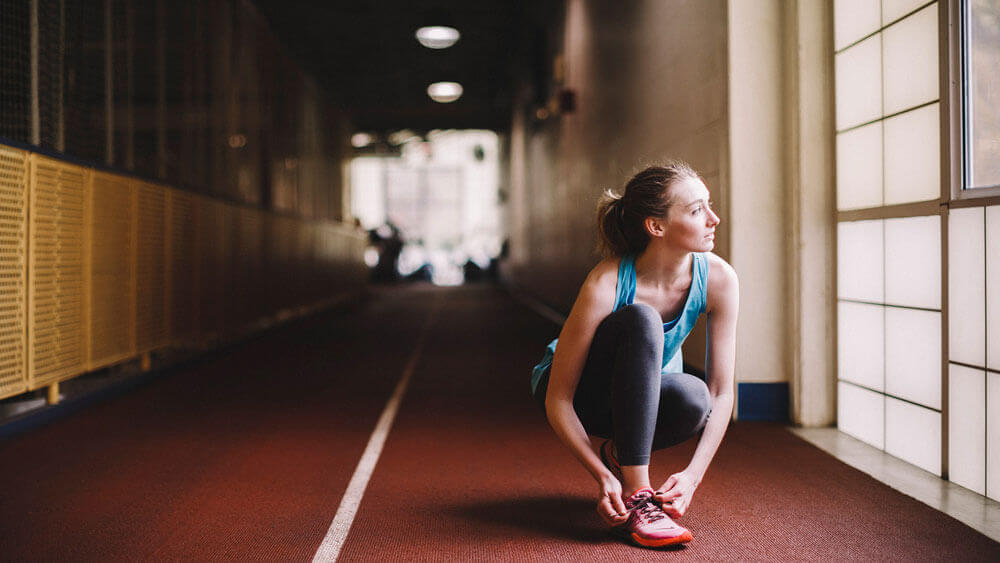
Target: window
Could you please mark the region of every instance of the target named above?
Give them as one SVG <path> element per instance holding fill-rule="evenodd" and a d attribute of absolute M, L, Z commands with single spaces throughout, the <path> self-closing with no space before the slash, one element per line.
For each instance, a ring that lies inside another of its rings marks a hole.
<path fill-rule="evenodd" d="M 1000 188 L 1000 75 L 997 71 L 1000 67 L 1000 4 L 995 0 L 962 0 L 962 37 L 963 161 L 963 189 Z"/>

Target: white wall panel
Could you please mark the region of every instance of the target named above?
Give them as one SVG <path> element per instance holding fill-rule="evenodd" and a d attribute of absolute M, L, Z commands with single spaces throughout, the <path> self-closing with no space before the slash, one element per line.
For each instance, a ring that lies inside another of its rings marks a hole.
<path fill-rule="evenodd" d="M 835 55 L 836 125 L 837 131 L 881 117 L 881 35 L 877 34 Z"/>
<path fill-rule="evenodd" d="M 887 25 L 905 15 L 920 7 L 927 0 L 881 0 L 882 25 Z M 871 1 L 874 4 L 879 3 L 874 0 Z M 936 3 L 932 7 L 936 10 Z"/>
<path fill-rule="evenodd" d="M 949 318 L 949 360 L 977 366 L 986 366 L 986 303 L 985 218 L 984 207 L 950 209 L 948 220 L 949 240 L 948 270 Z"/>
<path fill-rule="evenodd" d="M 885 397 L 885 451 L 936 475 L 940 476 L 941 454 L 941 413 L 889 397 Z"/>
<path fill-rule="evenodd" d="M 935 409 L 941 410 L 941 337 L 941 313 L 921 310 L 887 307 L 885 320 L 886 393 Z"/>
<path fill-rule="evenodd" d="M 940 138 L 939 103 L 930 105 L 884 120 L 884 199 L 886 205 L 940 199 Z"/>
<path fill-rule="evenodd" d="M 884 291 L 883 220 L 878 220 L 867 221 L 843 222 L 838 223 L 838 298 L 882 303 L 884 300 Z"/>
<path fill-rule="evenodd" d="M 885 251 L 886 303 L 907 306 L 941 309 L 941 267 L 940 216 L 930 216 L 901 218 L 885 220 Z"/>
<path fill-rule="evenodd" d="M 838 307 L 838 379 L 853 382 L 872 389 L 883 391 L 885 378 L 883 367 L 885 363 L 884 346 L 884 306 L 845 302 L 839 302 Z"/>
<path fill-rule="evenodd" d="M 842 210 L 875 207 L 882 205 L 882 184 L 883 174 L 882 151 L 882 123 L 878 122 L 846 132 L 837 135 L 836 171 L 837 175 L 837 209 Z"/>
<path fill-rule="evenodd" d="M 882 31 L 883 59 L 883 114 L 888 115 L 939 99 L 937 6 L 930 6 Z"/>
<path fill-rule="evenodd" d="M 865 36 L 875 32 L 881 27 L 879 4 L 870 0 L 834 0 L 834 50 L 839 50 Z"/>
<path fill-rule="evenodd" d="M 986 491 L 986 408 L 984 397 L 986 390 L 986 371 L 950 364 L 949 373 L 949 480 L 983 495 Z"/>
<path fill-rule="evenodd" d="M 994 370 L 1000 370 L 1000 206 L 991 206 L 986 208 L 986 330 L 988 336 L 987 347 L 987 367 Z"/>
<path fill-rule="evenodd" d="M 986 466 L 987 472 L 986 495 L 995 500 L 1000 500 L 1000 374 L 986 372 L 987 385 L 986 432 Z"/>
<path fill-rule="evenodd" d="M 857 387 L 848 383 L 838 382 L 838 429 L 841 431 L 880 449 L 884 448 L 884 414 L 885 396 L 878 393 Z"/>

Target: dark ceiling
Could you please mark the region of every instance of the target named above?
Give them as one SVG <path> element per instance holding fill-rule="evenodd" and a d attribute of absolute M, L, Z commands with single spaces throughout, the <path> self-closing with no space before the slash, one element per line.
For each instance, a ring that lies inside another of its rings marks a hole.
<path fill-rule="evenodd" d="M 558 20 L 561 3 L 554 0 L 414 0 L 324 1 L 254 0 L 258 8 L 281 41 L 286 44 L 303 67 L 317 77 L 331 98 L 349 113 L 357 130 L 380 131 L 408 128 L 420 131 L 438 128 L 484 128 L 503 131 L 510 126 L 512 104 L 517 85 L 525 81 L 546 83 L 549 65 L 547 37 Z M 419 45 L 413 33 L 422 25 L 440 25 L 442 21 L 458 29 L 462 38 L 452 47 L 438 51 Z M 444 80 L 459 82 L 465 91 L 458 101 L 448 104 L 435 103 L 425 94 L 429 83 Z"/>

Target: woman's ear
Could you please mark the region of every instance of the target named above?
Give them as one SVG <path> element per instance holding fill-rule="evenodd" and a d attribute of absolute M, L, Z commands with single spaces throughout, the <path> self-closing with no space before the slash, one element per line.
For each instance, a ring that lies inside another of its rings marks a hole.
<path fill-rule="evenodd" d="M 665 233 L 665 225 L 662 219 L 653 217 L 647 217 L 644 221 L 644 226 L 648 234 L 653 237 L 663 237 Z"/>

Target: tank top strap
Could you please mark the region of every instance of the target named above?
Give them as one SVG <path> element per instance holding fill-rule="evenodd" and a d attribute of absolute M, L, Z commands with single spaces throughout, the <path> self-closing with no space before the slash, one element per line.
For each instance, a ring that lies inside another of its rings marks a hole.
<path fill-rule="evenodd" d="M 616 290 L 616 300 L 613 312 L 625 306 L 633 303 L 635 295 L 636 279 L 634 264 L 635 257 L 629 254 L 625 254 L 621 258 L 618 271 L 618 278 Z"/>
<path fill-rule="evenodd" d="M 696 316 L 705 312 L 707 305 L 707 294 L 709 266 L 707 253 L 694 253 L 694 273 L 692 283 L 698 283 L 692 291 L 696 297 L 694 300 L 696 307 L 694 312 Z"/>

